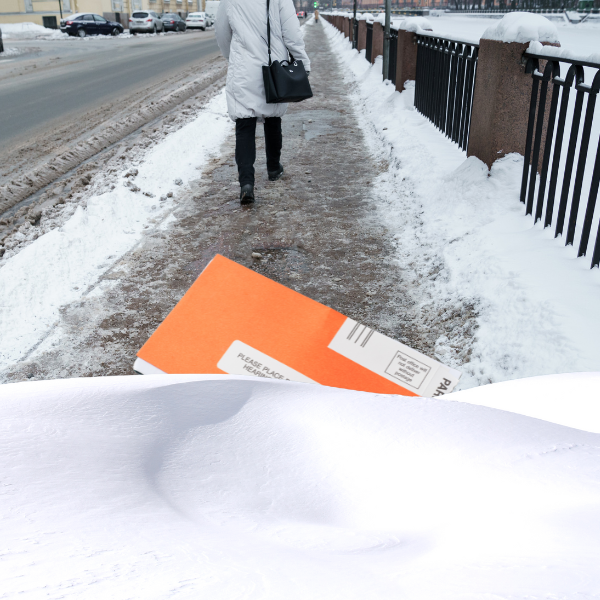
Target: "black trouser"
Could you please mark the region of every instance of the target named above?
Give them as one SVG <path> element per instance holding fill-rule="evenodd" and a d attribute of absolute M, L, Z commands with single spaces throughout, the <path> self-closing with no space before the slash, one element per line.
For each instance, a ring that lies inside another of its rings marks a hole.
<path fill-rule="evenodd" d="M 236 144 L 235 157 L 238 169 L 240 187 L 249 184 L 254 185 L 254 164 L 256 157 L 256 148 L 255 139 L 257 118 L 244 118 L 236 120 Z M 275 171 L 279 168 L 282 144 L 281 118 L 277 117 L 266 118 L 264 123 L 265 145 L 268 171 Z"/>

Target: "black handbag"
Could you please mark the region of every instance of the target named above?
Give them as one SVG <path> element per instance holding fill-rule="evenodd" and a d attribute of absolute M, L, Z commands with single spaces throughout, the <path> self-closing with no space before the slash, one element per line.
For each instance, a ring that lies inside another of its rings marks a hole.
<path fill-rule="evenodd" d="M 295 60 L 289 51 L 290 61 L 271 61 L 270 13 L 270 0 L 267 0 L 267 32 L 269 65 L 262 67 L 267 104 L 298 102 L 312 97 L 313 95 L 305 68 L 301 60 Z"/>

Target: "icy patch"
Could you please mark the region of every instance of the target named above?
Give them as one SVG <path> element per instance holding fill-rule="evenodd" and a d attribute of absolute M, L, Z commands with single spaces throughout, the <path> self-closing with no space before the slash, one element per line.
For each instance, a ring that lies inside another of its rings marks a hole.
<path fill-rule="evenodd" d="M 0 370 L 27 356 L 58 318 L 60 307 L 80 298 L 114 262 L 138 242 L 147 228 L 160 222 L 172 208 L 172 201 L 161 201 L 160 196 L 178 189 L 173 180 L 180 179 L 183 185 L 202 176 L 199 170 L 218 149 L 231 127 L 226 112 L 225 94 L 221 91 L 196 118 L 149 151 L 144 160 L 134 171 L 127 168 L 116 179 L 118 184 L 110 191 L 90 198 L 78 205 L 67 203 L 65 210 L 73 211 L 63 226 L 42 235 L 27 222 L 12 238 L 7 246 L 8 258 L 0 270 Z M 30 235 L 39 237 L 15 255 L 9 256 Z"/>
<path fill-rule="evenodd" d="M 556 25 L 543 16 L 537 14 L 522 12 L 514 12 L 506 15 L 499 21 L 485 30 L 481 38 L 509 43 L 513 42 L 520 43 L 527 43 L 533 41 L 545 42 L 552 44 L 560 44 Z"/>

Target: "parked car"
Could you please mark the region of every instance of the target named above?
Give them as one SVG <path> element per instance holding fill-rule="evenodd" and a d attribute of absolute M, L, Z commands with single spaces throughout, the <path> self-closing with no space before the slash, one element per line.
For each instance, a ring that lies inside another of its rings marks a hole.
<path fill-rule="evenodd" d="M 116 35 L 123 33 L 124 29 L 120 22 L 110 21 L 99 15 L 87 13 L 77 13 L 60 20 L 60 27 L 61 31 L 72 36 L 86 37 L 88 35 Z"/>
<path fill-rule="evenodd" d="M 297 17 L 300 18 L 306 18 L 307 14 L 306 11 L 298 11 L 297 13 Z"/>
<path fill-rule="evenodd" d="M 204 31 L 207 27 L 210 27 L 213 23 L 206 15 L 204 12 L 197 12 L 193 13 L 189 13 L 185 21 L 187 28 L 194 29 L 200 29 Z"/>
<path fill-rule="evenodd" d="M 156 33 L 159 31 L 164 31 L 164 25 L 162 20 L 156 12 L 150 10 L 146 11 L 134 11 L 129 19 L 129 29 L 130 33 Z"/>
<path fill-rule="evenodd" d="M 186 23 L 180 16 L 175 13 L 164 13 L 161 17 L 164 27 L 164 31 L 186 31 Z"/>

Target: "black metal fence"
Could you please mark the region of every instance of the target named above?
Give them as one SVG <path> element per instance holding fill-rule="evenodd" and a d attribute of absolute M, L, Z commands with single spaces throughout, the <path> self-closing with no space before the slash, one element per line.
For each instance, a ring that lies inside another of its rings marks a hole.
<path fill-rule="evenodd" d="M 398 31 L 394 29 L 390 29 L 389 50 L 388 72 L 386 78 L 390 80 L 394 85 L 396 84 L 397 64 L 398 42 Z"/>
<path fill-rule="evenodd" d="M 372 53 L 373 31 L 373 22 L 367 22 L 366 26 L 367 30 L 366 31 L 366 53 L 365 57 L 367 61 L 372 62 Z"/>
<path fill-rule="evenodd" d="M 467 150 L 479 45 L 457 42 L 429 35 L 417 35 L 417 60 L 415 98 L 415 108 L 430 120 L 462 149 Z"/>
<path fill-rule="evenodd" d="M 528 53 L 526 71 L 532 73 L 533 79 L 520 199 L 526 206 L 526 214 L 533 214 L 535 201 L 534 223 L 544 218 L 544 228 L 555 224 L 555 236 L 564 235 L 565 222 L 568 214 L 565 245 L 574 245 L 579 240 L 577 256 L 585 256 L 595 224 L 596 237 L 590 267 L 600 266 L 600 225 L 595 223 L 594 216 L 600 181 L 600 113 L 594 122 L 597 96 L 600 90 L 600 64 Z M 561 63 L 565 63 L 566 75 L 561 77 Z M 581 199 L 587 195 L 587 205 L 581 207 Z M 541 170 L 538 178 L 538 170 L 543 143 Z M 571 93 L 573 88 L 576 92 L 574 102 Z"/>

